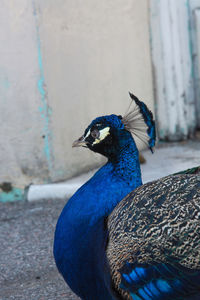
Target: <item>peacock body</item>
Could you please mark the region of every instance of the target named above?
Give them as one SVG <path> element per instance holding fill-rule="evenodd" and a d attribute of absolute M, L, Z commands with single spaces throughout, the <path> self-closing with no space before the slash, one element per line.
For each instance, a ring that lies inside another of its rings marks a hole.
<path fill-rule="evenodd" d="M 54 255 L 57 267 L 67 283 L 71 288 L 81 299 L 94 300 L 131 299 L 137 300 L 162 299 L 192 299 L 200 293 L 199 232 L 200 227 L 198 222 L 200 198 L 199 192 L 200 180 L 197 170 L 188 175 L 175 175 L 141 186 L 142 182 L 137 147 L 132 136 L 137 136 L 149 145 L 151 151 L 155 143 L 155 127 L 152 115 L 144 103 L 131 94 L 132 99 L 135 103 L 135 108 L 124 117 L 113 115 L 97 118 L 90 124 L 81 138 L 74 142 L 74 146 L 84 146 L 107 157 L 109 161 L 70 198 L 59 217 L 55 232 L 54 249 Z M 196 171 L 197 175 L 190 175 Z"/>
<path fill-rule="evenodd" d="M 107 254 L 112 273 L 112 277 L 115 281 L 115 286 L 123 299 L 172 299 L 176 300 L 181 299 L 200 299 L 200 174 L 198 175 L 181 175 L 169 176 L 142 186 L 133 191 L 121 201 L 109 217 L 108 223 L 109 239 L 107 250 Z"/>

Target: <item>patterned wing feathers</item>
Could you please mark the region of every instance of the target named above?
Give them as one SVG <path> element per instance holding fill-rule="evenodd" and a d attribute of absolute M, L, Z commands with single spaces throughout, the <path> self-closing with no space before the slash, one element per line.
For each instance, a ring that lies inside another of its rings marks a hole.
<path fill-rule="evenodd" d="M 109 237 L 109 242 L 107 250 L 107 254 L 113 275 L 113 279 L 116 289 L 120 291 L 123 295 L 124 299 L 132 299 L 129 293 L 120 289 L 121 276 L 118 270 L 122 270 L 127 263 L 139 266 L 164 264 L 172 266 L 180 269 L 196 271 L 200 270 L 200 176 L 183 175 L 181 176 L 169 176 L 154 182 L 143 185 L 132 192 L 120 202 L 110 216 L 108 221 Z"/>

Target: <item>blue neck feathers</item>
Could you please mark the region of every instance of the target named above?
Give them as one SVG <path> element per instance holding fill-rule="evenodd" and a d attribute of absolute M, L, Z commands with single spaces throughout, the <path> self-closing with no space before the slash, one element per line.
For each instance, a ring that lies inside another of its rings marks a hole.
<path fill-rule="evenodd" d="M 54 254 L 57 266 L 66 281 L 75 293 L 83 299 L 116 299 L 111 290 L 109 270 L 106 272 L 107 265 L 105 252 L 107 240 L 107 233 L 105 223 L 106 218 L 120 201 L 131 191 L 142 184 L 138 153 L 134 140 L 128 135 L 127 139 L 122 139 L 115 155 L 113 151 L 108 156 L 108 162 L 100 169 L 96 172 L 94 176 L 79 189 L 69 200 L 63 210 L 58 221 L 55 234 L 54 250 Z"/>

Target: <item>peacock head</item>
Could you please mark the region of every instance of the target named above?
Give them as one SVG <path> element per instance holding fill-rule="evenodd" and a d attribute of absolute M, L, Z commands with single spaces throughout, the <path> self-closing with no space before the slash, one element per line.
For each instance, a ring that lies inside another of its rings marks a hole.
<path fill-rule="evenodd" d="M 115 114 L 99 117 L 93 120 L 89 126 L 86 129 L 83 135 L 77 140 L 73 143 L 72 147 L 77 147 L 81 146 L 86 147 L 95 152 L 97 152 L 107 157 L 113 156 L 115 153 L 119 152 L 121 148 L 125 145 L 138 139 L 148 146 L 153 153 L 153 147 L 154 147 L 156 138 L 155 123 L 151 112 L 143 102 L 142 102 L 136 97 L 133 94 L 129 93 L 132 100 L 133 108 L 128 110 L 124 117 L 115 115 Z"/>

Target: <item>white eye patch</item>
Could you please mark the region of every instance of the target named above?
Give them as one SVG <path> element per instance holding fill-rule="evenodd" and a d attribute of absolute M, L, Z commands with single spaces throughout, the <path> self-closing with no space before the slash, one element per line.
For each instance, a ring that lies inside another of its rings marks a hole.
<path fill-rule="evenodd" d="M 110 134 L 109 129 L 110 131 L 110 127 L 105 127 L 104 129 L 100 130 L 99 131 L 100 134 L 98 138 L 94 140 L 96 141 L 93 142 L 93 145 L 96 144 L 97 144 L 103 140 Z"/>
<path fill-rule="evenodd" d="M 84 136 L 84 141 L 90 134 L 90 129 L 89 129 L 85 137 Z"/>

